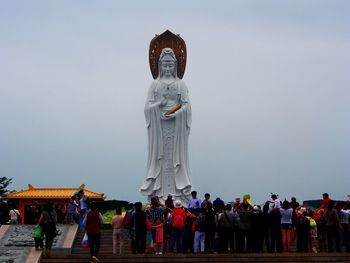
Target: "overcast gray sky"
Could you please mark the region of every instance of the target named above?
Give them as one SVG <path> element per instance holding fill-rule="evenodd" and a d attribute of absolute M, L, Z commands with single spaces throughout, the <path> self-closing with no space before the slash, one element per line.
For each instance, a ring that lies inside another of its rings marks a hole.
<path fill-rule="evenodd" d="M 82 182 L 91 190 L 105 193 L 109 199 L 122 199 L 131 201 L 146 200 L 137 192 L 144 179 L 147 151 L 147 139 L 143 109 L 148 88 L 152 80 L 148 62 L 148 51 L 150 39 L 168 29 L 182 36 L 187 43 L 188 59 L 184 80 L 187 84 L 192 105 L 193 117 L 190 139 L 190 159 L 193 186 L 202 197 L 206 191 L 214 197 L 221 196 L 226 202 L 249 192 L 255 204 L 269 199 L 270 192 L 279 193 L 281 200 L 295 195 L 299 200 L 320 198 L 323 192 L 329 192 L 332 198 L 343 199 L 349 194 L 350 172 L 350 73 L 350 1 L 293 1 L 176 1 L 172 3 L 160 1 L 0 1 L 0 175 L 13 178 L 12 189 L 19 190 L 27 188 L 28 182 L 38 187 L 78 187 Z"/>

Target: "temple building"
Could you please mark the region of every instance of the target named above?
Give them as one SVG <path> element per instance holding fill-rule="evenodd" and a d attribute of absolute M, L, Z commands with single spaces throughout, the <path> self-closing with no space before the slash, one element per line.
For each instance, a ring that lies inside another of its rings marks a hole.
<path fill-rule="evenodd" d="M 32 223 L 36 223 L 31 220 L 31 214 L 34 207 L 41 206 L 46 203 L 50 202 L 56 205 L 66 205 L 70 203 L 71 199 L 75 194 L 81 190 L 83 190 L 85 195 L 89 197 L 91 201 L 101 201 L 106 198 L 103 193 L 97 193 L 85 188 L 84 184 L 77 188 L 36 188 L 29 184 L 28 185 L 28 189 L 19 191 L 14 193 L 11 193 L 6 196 L 6 199 L 10 200 L 14 204 L 18 204 L 18 208 L 21 215 L 22 220 L 22 224 L 25 223 L 34 224 Z"/>

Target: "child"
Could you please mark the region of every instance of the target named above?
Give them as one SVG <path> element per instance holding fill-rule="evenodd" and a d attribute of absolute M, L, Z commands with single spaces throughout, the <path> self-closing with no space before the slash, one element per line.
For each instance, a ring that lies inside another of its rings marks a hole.
<path fill-rule="evenodd" d="M 195 209 L 194 214 L 195 214 L 195 218 L 192 226 L 192 230 L 195 234 L 194 235 L 194 243 L 193 247 L 194 249 L 194 253 L 204 253 L 205 251 L 205 221 L 203 213 L 202 214 L 201 209 Z"/>
<path fill-rule="evenodd" d="M 43 250 L 43 235 L 42 226 L 38 225 L 34 232 L 32 236 L 33 236 L 35 242 L 35 246 L 36 250 L 39 250 L 39 246 L 41 250 L 42 248 Z"/>
<path fill-rule="evenodd" d="M 157 251 L 155 253 L 159 255 L 163 254 L 162 253 L 163 237 L 163 223 L 162 223 L 160 218 L 158 218 L 155 225 L 153 226 L 156 230 L 156 233 L 155 238 Z"/>

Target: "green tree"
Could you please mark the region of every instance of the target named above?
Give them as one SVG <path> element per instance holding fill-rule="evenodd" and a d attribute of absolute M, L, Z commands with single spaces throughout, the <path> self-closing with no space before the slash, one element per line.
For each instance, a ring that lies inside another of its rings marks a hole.
<path fill-rule="evenodd" d="M 5 197 L 5 195 L 11 192 L 13 192 L 7 189 L 7 188 L 12 182 L 12 178 L 2 177 L 0 177 L 0 197 L 3 198 Z"/>

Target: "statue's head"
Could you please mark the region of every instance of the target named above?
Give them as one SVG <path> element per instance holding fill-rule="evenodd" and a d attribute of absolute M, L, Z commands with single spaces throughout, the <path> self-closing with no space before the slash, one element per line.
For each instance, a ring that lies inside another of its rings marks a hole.
<path fill-rule="evenodd" d="M 161 53 L 159 59 L 159 76 L 162 77 L 171 77 L 171 76 L 176 78 L 177 76 L 177 62 L 176 57 L 172 49 L 170 48 L 164 48 Z"/>

